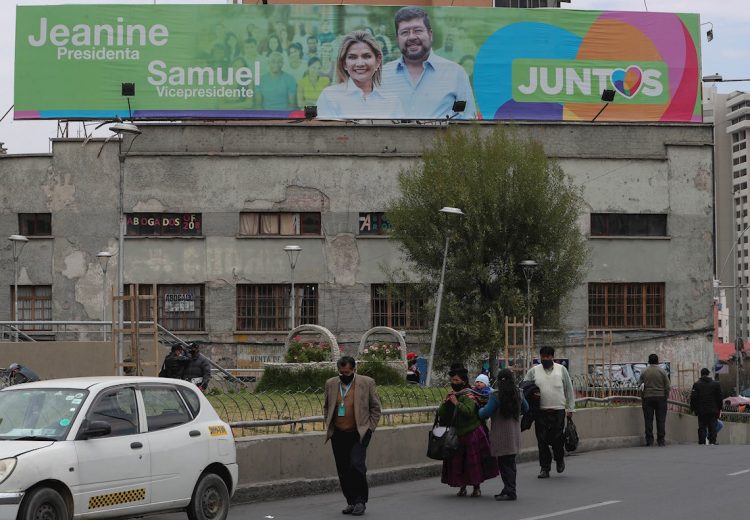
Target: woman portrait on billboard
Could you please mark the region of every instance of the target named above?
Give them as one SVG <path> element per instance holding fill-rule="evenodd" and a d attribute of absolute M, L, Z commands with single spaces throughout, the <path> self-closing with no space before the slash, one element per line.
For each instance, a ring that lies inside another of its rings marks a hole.
<path fill-rule="evenodd" d="M 381 82 L 383 55 L 379 44 L 368 31 L 353 31 L 343 38 L 336 63 L 336 83 L 324 89 L 317 100 L 317 113 L 319 118 L 370 119 L 397 119 L 404 113 L 399 99 L 381 88 Z"/>

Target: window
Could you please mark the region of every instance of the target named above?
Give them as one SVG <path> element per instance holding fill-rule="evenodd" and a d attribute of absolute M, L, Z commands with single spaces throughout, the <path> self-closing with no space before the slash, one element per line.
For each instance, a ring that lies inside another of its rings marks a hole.
<path fill-rule="evenodd" d="M 134 389 L 125 387 L 106 391 L 98 397 L 87 417 L 88 421 L 100 421 L 108 423 L 111 428 L 111 433 L 105 437 L 111 437 L 135 434 L 139 432 L 138 419 L 138 415 Z"/>
<path fill-rule="evenodd" d="M 665 283 L 589 283 L 588 290 L 589 327 L 602 328 L 665 328 Z"/>
<path fill-rule="evenodd" d="M 371 289 L 371 306 L 372 326 L 385 326 L 401 330 L 427 329 L 427 324 L 424 299 L 419 296 L 409 284 L 372 284 Z"/>
<path fill-rule="evenodd" d="M 21 213 L 18 215 L 19 221 L 19 234 L 26 236 L 51 236 L 51 213 Z"/>
<path fill-rule="evenodd" d="M 591 236 L 667 236 L 667 214 L 632 214 L 610 213 L 591 213 Z"/>
<path fill-rule="evenodd" d="M 386 218 L 385 212 L 371 212 L 367 213 L 359 213 L 359 235 L 386 235 L 390 227 L 390 225 Z"/>
<path fill-rule="evenodd" d="M 240 236 L 283 236 L 306 235 L 321 235 L 321 212 L 313 212 L 281 213 L 277 212 L 242 212 L 240 216 Z"/>
<path fill-rule="evenodd" d="M 291 284 L 238 284 L 236 296 L 237 310 L 237 330 L 270 331 L 285 331 L 290 329 L 290 302 L 289 297 Z M 318 324 L 318 284 L 295 284 L 295 324 Z"/>
<path fill-rule="evenodd" d="M 180 393 L 187 404 L 194 418 L 197 416 L 200 410 L 200 400 L 196 394 L 195 390 L 179 386 L 177 388 Z"/>
<path fill-rule="evenodd" d="M 52 318 L 52 309 L 51 286 L 47 285 L 39 286 L 18 286 L 18 317 L 16 320 L 14 305 L 14 286 L 11 286 L 11 307 L 14 321 L 50 321 Z M 51 330 L 50 326 L 41 325 L 24 325 L 21 330 L 32 331 L 38 331 Z"/>
<path fill-rule="evenodd" d="M 165 328 L 172 331 L 204 331 L 204 320 L 205 312 L 204 285 L 200 284 L 172 285 L 161 285 L 157 285 L 157 301 L 158 313 L 157 322 Z M 138 319 L 142 321 L 149 321 L 153 319 L 151 309 L 152 305 L 150 299 L 138 299 Z M 137 284 L 139 296 L 153 295 L 153 284 Z M 124 291 L 129 296 L 135 289 L 135 284 L 127 284 Z M 126 321 L 131 320 L 129 304 L 124 304 Z"/>
<path fill-rule="evenodd" d="M 146 413 L 146 421 L 149 432 L 156 431 L 181 425 L 190 422 L 192 419 L 185 405 L 177 391 L 173 388 L 169 387 L 155 387 L 142 387 L 141 392 Z"/>
<path fill-rule="evenodd" d="M 126 234 L 130 236 L 202 236 L 202 214 L 198 213 L 128 213 L 126 216 L 126 225 L 127 229 Z"/>

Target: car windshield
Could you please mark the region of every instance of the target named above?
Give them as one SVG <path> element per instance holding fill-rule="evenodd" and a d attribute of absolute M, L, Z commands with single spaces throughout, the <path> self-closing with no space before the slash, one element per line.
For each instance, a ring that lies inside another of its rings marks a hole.
<path fill-rule="evenodd" d="M 69 429 L 89 392 L 82 389 L 25 389 L 19 388 L 0 391 L 0 440 L 63 440 L 66 436 Z"/>

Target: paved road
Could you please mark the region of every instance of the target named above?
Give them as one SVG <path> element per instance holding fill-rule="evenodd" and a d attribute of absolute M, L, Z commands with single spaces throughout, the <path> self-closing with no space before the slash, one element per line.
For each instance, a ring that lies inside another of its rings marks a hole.
<path fill-rule="evenodd" d="M 453 489 L 441 484 L 437 478 L 371 488 L 370 502 L 364 518 L 388 520 L 416 520 L 469 519 L 538 520 L 550 518 L 564 520 L 630 520 L 637 518 L 666 520 L 729 519 L 746 517 L 749 506 L 747 496 L 750 485 L 750 446 L 700 446 L 696 444 L 598 451 L 568 457 L 566 471 L 560 475 L 553 473 L 549 480 L 537 480 L 538 465 L 534 463 L 520 463 L 518 481 L 519 499 L 515 502 L 495 502 L 492 496 L 502 486 L 499 478 L 485 483 L 482 487 L 485 496 L 478 498 L 457 498 Z M 340 509 L 345 505 L 340 494 L 333 493 L 233 507 L 229 520 L 309 520 L 341 518 Z M 185 520 L 185 515 L 171 514 L 154 517 L 160 520 Z"/>

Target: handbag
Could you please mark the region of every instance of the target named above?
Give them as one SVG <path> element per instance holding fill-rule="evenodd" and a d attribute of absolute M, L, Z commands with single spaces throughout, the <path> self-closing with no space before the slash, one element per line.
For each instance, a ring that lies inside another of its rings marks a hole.
<path fill-rule="evenodd" d="M 566 451 L 571 452 L 575 451 L 577 449 L 579 442 L 579 438 L 576 427 L 572 420 L 572 418 L 568 418 L 566 426 L 564 432 L 564 446 Z"/>
<path fill-rule="evenodd" d="M 435 419 L 432 427 L 428 434 L 428 442 L 427 457 L 437 460 L 446 460 L 451 458 L 459 449 L 459 441 L 455 426 L 454 427 L 457 411 L 455 406 L 450 426 L 442 426 L 438 425 L 439 413 L 436 411 Z"/>

